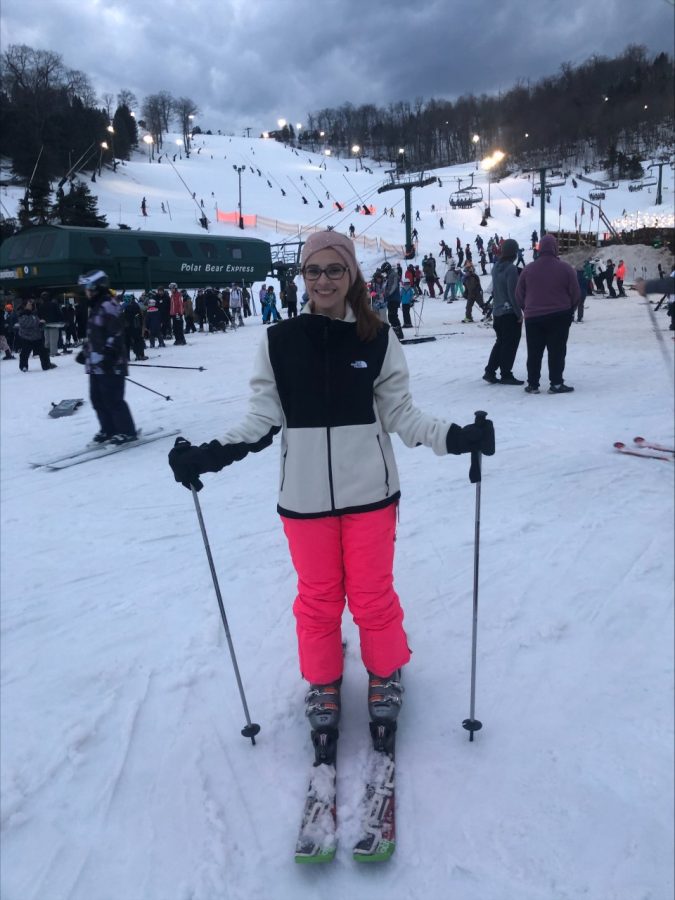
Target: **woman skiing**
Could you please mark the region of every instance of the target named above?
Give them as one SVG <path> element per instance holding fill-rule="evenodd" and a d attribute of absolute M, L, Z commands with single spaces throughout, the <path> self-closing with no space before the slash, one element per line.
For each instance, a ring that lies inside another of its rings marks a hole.
<path fill-rule="evenodd" d="M 310 300 L 299 316 L 269 328 L 261 342 L 251 383 L 252 391 L 248 413 L 241 424 L 227 429 L 220 438 L 196 447 L 180 437 L 168 457 L 175 479 L 187 488 L 201 489 L 200 475 L 220 469 L 270 445 L 275 434 L 281 430 L 281 468 L 278 507 L 299 583 L 294 605 L 301 675 L 310 683 L 306 709 L 319 762 L 327 762 L 336 745 L 343 663 L 341 619 L 346 600 L 360 632 L 361 656 L 369 675 L 368 703 L 371 721 L 392 725 L 398 714 L 402 699 L 401 668 L 411 659 L 400 602 L 393 585 L 394 544 L 400 488 L 390 433 L 397 433 L 407 446 L 428 445 L 438 455 L 494 451 L 494 430 L 490 420 L 461 427 L 422 412 L 413 404 L 404 352 L 392 329 L 371 311 L 368 291 L 355 256 L 352 240 L 332 230 L 312 234 L 303 247 L 300 266 Z"/>

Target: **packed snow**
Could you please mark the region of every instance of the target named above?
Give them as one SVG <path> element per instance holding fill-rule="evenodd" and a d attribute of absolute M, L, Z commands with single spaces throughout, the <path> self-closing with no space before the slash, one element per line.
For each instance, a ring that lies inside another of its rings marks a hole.
<path fill-rule="evenodd" d="M 476 716 L 484 723 L 471 744 L 461 722 L 469 713 L 475 498 L 466 457 L 437 458 L 425 448 L 407 449 L 395 438 L 402 488 L 395 574 L 414 658 L 407 668 L 397 747 L 397 849 L 389 863 L 362 868 L 352 861 L 369 758 L 365 677 L 354 623 L 345 615 L 346 661 L 338 761 L 338 845 L 336 859 L 326 867 L 296 866 L 292 858 L 313 756 L 296 657 L 292 606 L 296 583 L 275 506 L 279 463 L 277 446 L 211 476 L 199 496 L 252 718 L 262 726 L 255 747 L 239 733 L 245 721 L 192 498 L 173 478 L 166 459 L 172 440 L 159 441 L 57 472 L 33 469 L 29 463 L 82 447 L 98 428 L 89 402 L 71 417 L 49 419 L 50 402 L 87 396 L 86 377 L 70 355 L 46 373 L 33 360 L 26 375 L 10 360 L 0 365 L 2 448 L 2 794 L 0 895 L 6 900 L 295 900 L 299 897 L 494 900 L 664 900 L 673 894 L 673 462 L 619 455 L 611 445 L 640 435 L 673 447 L 673 343 L 667 317 L 629 289 L 627 298 L 589 297 L 583 325 L 572 325 L 565 376 L 574 394 L 535 396 L 480 380 L 494 336 L 490 328 L 462 324 L 463 304 L 427 299 L 415 307 L 419 332 L 437 340 L 406 346 L 413 395 L 421 409 L 464 425 L 484 408 L 496 424 L 497 454 L 483 462 Z M 354 172 L 355 162 L 324 158 L 262 140 L 201 136 L 190 160 L 175 161 L 187 190 L 171 166 L 139 155 L 92 185 L 110 222 L 158 230 L 199 232 L 199 209 L 234 211 L 238 200 L 236 163 L 262 169 L 242 176 L 243 211 L 292 224 L 328 224 L 402 244 L 401 195 L 371 193 L 386 180 L 383 168 Z M 257 315 L 234 333 L 189 335 L 187 347 L 148 351 L 147 371 L 131 369 L 131 378 L 172 398 L 171 402 L 129 383 L 126 395 L 138 427 L 176 429 L 194 442 L 213 439 L 244 414 L 253 355 L 265 329 Z M 444 184 L 415 191 L 412 209 L 420 209 L 420 254 L 496 232 L 528 244 L 540 210 L 524 208 L 532 186 L 516 175 L 499 185 L 524 207 L 520 219 L 492 184 L 491 226 L 480 230 L 478 210 L 446 210 L 454 180 L 476 170 L 468 165 L 437 172 Z M 607 194 L 608 215 L 661 215 L 672 209 L 672 171 L 665 170 L 664 207 L 624 185 Z M 627 259 L 629 279 L 673 264 L 664 250 L 611 247 L 587 255 Z M 581 205 L 571 184 L 561 195 L 564 228 Z M 373 219 L 357 214 L 347 181 L 378 210 Z M 383 256 L 362 246 L 357 252 L 368 275 Z M 300 174 L 326 203 L 302 203 Z M 287 238 L 269 226 L 244 232 L 273 241 Z M 557 226 L 558 192 L 546 208 L 550 230 Z M 526 355 L 524 336 L 513 372 L 523 377 Z M 342 215 L 325 199 L 326 190 L 351 211 Z M 157 368 L 153 365 L 205 366 L 204 372 Z M 214 221 L 213 233 L 240 233 Z M 393 201 L 397 218 L 379 216 Z M 140 216 L 143 195 L 151 215 Z M 16 199 L 5 187 L 5 207 Z"/>

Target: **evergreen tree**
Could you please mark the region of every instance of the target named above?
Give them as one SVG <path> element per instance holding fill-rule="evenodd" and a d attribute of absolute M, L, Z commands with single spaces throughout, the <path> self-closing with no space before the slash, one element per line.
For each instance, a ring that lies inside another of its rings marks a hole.
<path fill-rule="evenodd" d="M 132 115 L 128 107 L 124 104 L 117 107 L 112 123 L 114 130 L 113 137 L 115 157 L 119 159 L 129 159 L 130 150 L 138 144 L 138 130 L 136 120 Z"/>
<path fill-rule="evenodd" d="M 60 187 L 57 191 L 56 199 L 51 209 L 51 219 L 58 224 L 86 227 L 98 227 L 105 228 L 108 224 L 104 215 L 99 215 L 96 200 L 85 183 L 72 183 L 66 195 Z"/>
<path fill-rule="evenodd" d="M 49 182 L 39 177 L 35 177 L 26 192 L 23 198 L 19 201 L 18 218 L 21 227 L 26 227 L 32 225 L 46 224 L 49 220 L 50 216 L 49 200 L 51 189 Z"/>

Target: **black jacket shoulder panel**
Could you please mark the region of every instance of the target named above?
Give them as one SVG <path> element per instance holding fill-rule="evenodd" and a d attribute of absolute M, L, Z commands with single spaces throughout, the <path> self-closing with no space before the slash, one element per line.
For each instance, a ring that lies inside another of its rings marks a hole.
<path fill-rule="evenodd" d="M 304 314 L 296 318 L 285 320 L 270 327 L 267 334 L 270 359 L 288 428 L 328 427 L 371 423 L 375 420 L 374 405 L 374 383 L 381 371 L 388 344 L 388 326 L 381 329 L 373 341 L 363 342 L 357 336 L 355 323 L 331 319 L 325 316 Z"/>

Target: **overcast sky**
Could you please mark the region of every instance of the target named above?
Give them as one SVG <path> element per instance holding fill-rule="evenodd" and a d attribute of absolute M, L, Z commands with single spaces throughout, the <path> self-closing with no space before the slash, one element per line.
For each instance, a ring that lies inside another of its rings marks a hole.
<path fill-rule="evenodd" d="M 513 86 L 515 82 L 557 73 L 562 62 L 579 63 L 594 54 L 610 56 L 620 53 L 628 43 L 644 44 L 650 54 L 664 50 L 673 54 L 674 0 L 565 0 L 558 2 L 504 0 L 469 3 L 457 0 L 223 0 L 1 0 L 0 45 L 20 44 L 61 53 L 67 65 L 88 74 L 98 94 L 128 88 L 141 98 L 163 89 L 192 99 L 199 106 L 201 127 L 236 132 L 249 125 L 255 134 L 275 127 L 278 117 L 305 124 L 307 113 L 346 102 L 384 105 L 392 101 L 434 97 L 452 99 L 467 93 L 495 93 Z"/>

